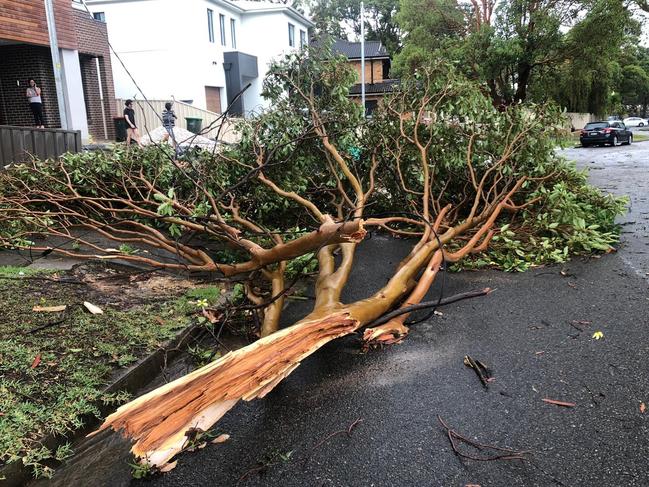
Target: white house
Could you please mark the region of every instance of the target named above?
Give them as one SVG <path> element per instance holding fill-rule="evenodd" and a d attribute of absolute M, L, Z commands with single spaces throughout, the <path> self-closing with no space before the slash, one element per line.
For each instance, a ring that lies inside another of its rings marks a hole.
<path fill-rule="evenodd" d="M 142 98 L 140 90 L 150 99 L 174 99 L 188 102 L 197 107 L 221 113 L 245 85 L 252 84 L 232 107 L 233 114 L 247 115 L 265 107 L 261 96 L 262 82 L 272 59 L 308 43 L 308 29 L 313 26 L 312 22 L 295 9 L 286 5 L 260 1 L 210 0 L 85 0 L 96 18 L 103 19 L 107 23 L 109 40 L 120 60 L 113 55 L 112 63 L 115 93 L 118 98 Z"/>

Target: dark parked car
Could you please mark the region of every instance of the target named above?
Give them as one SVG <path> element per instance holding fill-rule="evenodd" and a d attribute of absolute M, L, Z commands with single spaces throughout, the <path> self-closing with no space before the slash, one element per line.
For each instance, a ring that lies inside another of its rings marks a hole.
<path fill-rule="evenodd" d="M 581 130 L 580 137 L 580 142 L 583 147 L 587 147 L 593 145 L 602 145 L 609 144 L 613 146 L 624 144 L 628 145 L 632 143 L 633 137 L 632 132 L 628 130 L 623 122 L 619 121 L 603 121 L 589 123 Z"/>

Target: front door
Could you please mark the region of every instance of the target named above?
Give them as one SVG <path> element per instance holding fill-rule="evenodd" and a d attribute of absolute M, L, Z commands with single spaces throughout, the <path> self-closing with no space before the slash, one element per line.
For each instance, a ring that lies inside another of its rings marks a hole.
<path fill-rule="evenodd" d="M 206 109 L 213 112 L 217 113 L 221 113 L 221 88 L 217 87 L 205 86 L 206 100 Z"/>

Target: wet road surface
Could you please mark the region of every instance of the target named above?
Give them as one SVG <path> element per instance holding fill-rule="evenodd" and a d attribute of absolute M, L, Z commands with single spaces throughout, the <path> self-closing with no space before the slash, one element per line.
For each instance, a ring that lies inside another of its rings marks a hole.
<path fill-rule="evenodd" d="M 593 182 L 615 194 L 631 194 L 631 211 L 625 219 L 624 244 L 618 253 L 518 274 L 484 271 L 445 275 L 444 295 L 489 286 L 498 290 L 489 296 L 458 303 L 442 309 L 443 314 L 414 326 L 404 344 L 362 354 L 354 337 L 338 340 L 315 353 L 263 400 L 240 404 L 219 423 L 215 431 L 230 433 L 230 441 L 180 456 L 178 466 L 170 473 L 147 480 L 131 480 L 120 455 L 97 455 L 97 462 L 77 460 L 58 481 L 59 485 L 132 486 L 435 486 L 649 486 L 649 413 L 640 413 L 640 402 L 649 403 L 649 297 L 647 280 L 649 156 L 649 142 L 626 147 L 566 150 L 565 154 L 590 170 Z M 409 247 L 408 243 L 376 236 L 363 245 L 345 299 L 361 298 L 380 288 Z M 534 452 L 529 462 L 510 460 L 476 462 L 456 457 L 436 416 L 441 416 L 453 429 L 474 441 Z M 462 364 L 467 354 L 489 365 L 496 380 L 486 390 L 474 372 Z M 287 323 L 303 315 L 306 302 L 287 309 Z M 572 402 L 577 406 L 566 408 L 544 403 L 543 398 Z M 331 433 L 344 429 L 361 417 L 351 436 Z M 601 340 L 591 339 L 595 331 L 604 332 Z M 430 295 L 437 296 L 441 280 Z"/>

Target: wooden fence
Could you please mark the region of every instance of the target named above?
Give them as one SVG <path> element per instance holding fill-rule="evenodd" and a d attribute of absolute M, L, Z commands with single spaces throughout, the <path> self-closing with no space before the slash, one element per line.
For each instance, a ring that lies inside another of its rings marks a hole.
<path fill-rule="evenodd" d="M 59 129 L 41 129 L 26 127 L 0 125 L 0 169 L 11 163 L 22 162 L 33 156 L 41 159 L 56 158 L 67 152 L 80 152 L 82 148 L 81 132 Z"/>
<path fill-rule="evenodd" d="M 219 134 L 220 122 L 216 122 L 219 118 L 221 114 L 198 108 L 186 103 L 178 101 L 173 101 L 173 110 L 177 117 L 176 126 L 187 130 L 186 118 L 198 118 L 202 120 L 202 136 L 213 139 L 219 135 L 219 140 L 223 142 L 234 143 L 238 142 L 239 138 L 235 132 L 231 120 L 226 121 Z M 149 99 L 148 102 L 143 100 L 133 100 L 133 107 L 135 114 L 135 119 L 141 135 L 145 135 L 162 125 L 161 115 L 165 107 L 165 103 L 172 100 L 155 100 Z M 115 116 L 119 117 L 123 116 L 124 105 L 125 99 L 116 99 L 117 112 Z M 209 130 L 206 129 L 211 126 Z"/>

